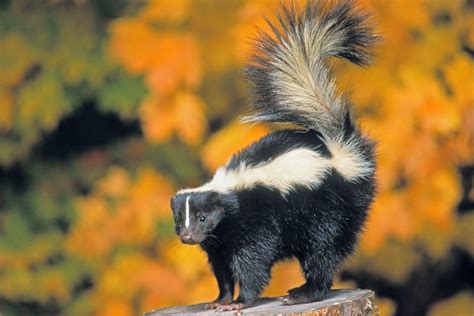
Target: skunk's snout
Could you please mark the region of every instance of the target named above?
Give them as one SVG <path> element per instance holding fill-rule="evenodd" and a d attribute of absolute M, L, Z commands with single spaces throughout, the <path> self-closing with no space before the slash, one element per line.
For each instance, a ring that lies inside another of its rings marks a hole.
<path fill-rule="evenodd" d="M 197 243 L 194 240 L 192 235 L 191 232 L 187 231 L 180 235 L 180 237 L 183 243 L 188 244 L 192 244 Z"/>

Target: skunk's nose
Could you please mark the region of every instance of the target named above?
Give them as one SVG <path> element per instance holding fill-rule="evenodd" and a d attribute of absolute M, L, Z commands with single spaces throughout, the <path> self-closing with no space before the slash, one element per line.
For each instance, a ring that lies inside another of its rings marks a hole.
<path fill-rule="evenodd" d="M 182 239 L 183 243 L 192 243 L 193 241 L 193 239 L 191 233 L 187 233 L 181 236 L 181 241 Z"/>

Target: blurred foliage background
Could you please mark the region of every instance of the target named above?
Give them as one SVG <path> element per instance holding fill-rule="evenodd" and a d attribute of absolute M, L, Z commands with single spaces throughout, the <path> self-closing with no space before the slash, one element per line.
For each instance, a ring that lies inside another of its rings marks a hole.
<path fill-rule="evenodd" d="M 109 0 L 0 0 L 0 315 L 135 315 L 161 306 L 211 301 L 217 294 L 217 287 L 199 247 L 182 246 L 174 236 L 168 199 L 178 187 L 201 185 L 234 152 L 275 127 L 239 125 L 235 120 L 248 103 L 242 71 L 256 25 L 264 28 L 263 15 L 271 16 L 279 2 L 270 0 L 159 0 L 155 1 Z M 382 315 L 467 315 L 474 310 L 474 74 L 474 1 L 470 0 L 362 0 L 359 5 L 374 12 L 374 19 L 384 40 L 376 50 L 375 64 L 364 70 L 335 61 L 341 88 L 350 88 L 362 128 L 378 140 L 379 193 L 357 252 L 344 266 L 334 287 L 369 287 L 377 292 Z M 280 295 L 303 281 L 296 261 L 277 265 L 266 295 Z"/>

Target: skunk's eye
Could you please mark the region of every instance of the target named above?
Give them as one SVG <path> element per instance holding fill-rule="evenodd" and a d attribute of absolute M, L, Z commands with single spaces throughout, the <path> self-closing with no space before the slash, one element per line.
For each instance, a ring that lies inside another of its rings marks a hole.
<path fill-rule="evenodd" d="M 201 222 L 204 222 L 206 218 L 203 216 L 201 216 L 200 219 Z"/>

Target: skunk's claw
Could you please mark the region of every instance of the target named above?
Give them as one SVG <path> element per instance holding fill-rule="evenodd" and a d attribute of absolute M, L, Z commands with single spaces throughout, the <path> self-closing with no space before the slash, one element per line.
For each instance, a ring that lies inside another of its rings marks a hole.
<path fill-rule="evenodd" d="M 230 304 L 231 302 L 231 300 L 229 299 L 216 299 L 216 300 L 212 302 L 205 305 L 204 309 L 207 310 L 212 309 L 216 309 L 221 306 Z"/>
<path fill-rule="evenodd" d="M 216 308 L 216 312 L 234 311 L 234 310 L 239 312 L 244 308 L 244 304 L 240 303 L 230 303 L 232 304 L 220 305 L 220 306 Z"/>

